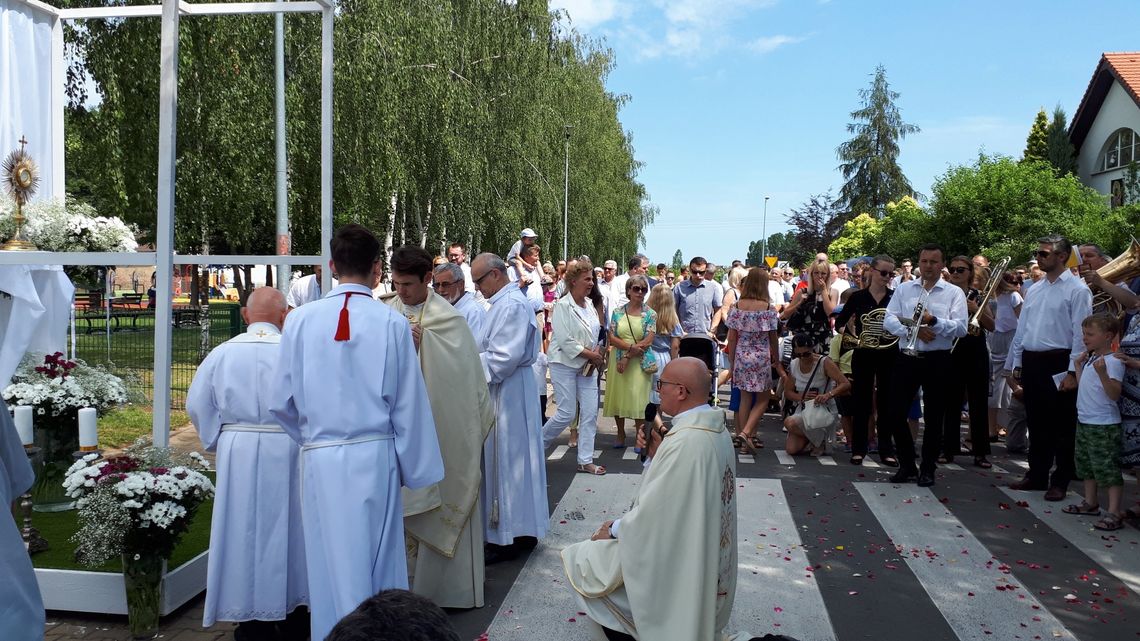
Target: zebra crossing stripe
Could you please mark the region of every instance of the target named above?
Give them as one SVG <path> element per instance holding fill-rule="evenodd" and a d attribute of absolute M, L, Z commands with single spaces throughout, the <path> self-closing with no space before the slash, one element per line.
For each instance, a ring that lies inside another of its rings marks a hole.
<path fill-rule="evenodd" d="M 565 455 L 569 449 L 569 447 L 565 445 L 558 445 L 554 450 L 547 458 L 547 460 L 552 461 L 557 461 L 562 459 Z"/>
<path fill-rule="evenodd" d="M 836 466 L 837 462 L 830 456 L 821 456 L 817 458 L 820 465 L 829 466 Z"/>
<path fill-rule="evenodd" d="M 1018 459 L 1009 459 L 1008 462 L 1021 468 L 1025 470 L 1029 470 L 1029 465 L 1027 461 L 1025 461 Z"/>
<path fill-rule="evenodd" d="M 592 454 L 592 459 L 596 459 L 600 458 L 602 454 L 602 450 L 594 450 Z"/>
<path fill-rule="evenodd" d="M 880 468 L 881 466 L 880 464 L 869 458 L 864 458 L 862 464 L 864 466 L 870 468 Z"/>
<path fill-rule="evenodd" d="M 942 464 L 938 466 L 946 470 L 959 471 L 964 471 L 964 468 L 957 464 L 953 463 L 949 463 L 945 464 Z"/>
<path fill-rule="evenodd" d="M 854 485 L 934 604 L 961 641 L 992 641 L 996 639 L 1076 639 L 1074 635 L 1011 575 L 1003 573 L 999 564 L 990 562 L 995 556 L 927 489 L 908 485 L 898 486 L 882 483 L 855 482 Z"/>
<path fill-rule="evenodd" d="M 787 454 L 786 450 L 773 450 L 778 460 L 779 464 L 786 465 L 795 465 L 796 463 L 795 459 L 791 456 Z"/>
<path fill-rule="evenodd" d="M 1140 592 L 1140 557 L 1131 552 L 1140 546 L 1140 531 L 1129 526 L 1109 533 L 1097 530 L 1092 526 L 1098 517 L 1080 516 L 1065 514 L 1060 510 L 1068 503 L 1080 503 L 1080 494 L 1069 494 L 1069 500 L 1058 503 L 1046 503 L 1042 492 L 1022 492 L 1003 487 L 999 488 L 1014 501 L 1027 503 L 1034 516 L 1052 529 L 1090 558 L 1105 568 L 1133 591 Z M 1111 535 L 1111 547 L 1105 543 L 1107 535 Z"/>
<path fill-rule="evenodd" d="M 738 463 L 753 464 L 756 462 L 753 455 L 740 453 L 737 455 Z"/>
<path fill-rule="evenodd" d="M 1007 470 L 997 465 L 992 465 L 990 471 L 995 474 L 1008 475 L 1009 473 Z"/>
<path fill-rule="evenodd" d="M 622 460 L 637 460 L 639 453 L 635 451 L 635 448 L 631 447 L 627 447 L 623 453 Z"/>

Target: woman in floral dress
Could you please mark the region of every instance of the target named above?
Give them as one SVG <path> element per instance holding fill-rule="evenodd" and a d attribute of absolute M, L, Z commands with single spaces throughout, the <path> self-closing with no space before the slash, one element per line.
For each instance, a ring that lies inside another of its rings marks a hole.
<path fill-rule="evenodd" d="M 732 438 L 736 447 L 748 447 L 755 450 L 763 447 L 763 442 L 754 434 L 764 409 L 755 409 L 756 398 L 766 404 L 768 391 L 773 387 L 772 370 L 774 364 L 778 371 L 782 370 L 777 351 L 778 314 L 772 309 L 768 299 L 768 274 L 763 270 L 752 267 L 743 281 L 739 300 L 729 311 L 726 323 L 729 328 L 728 343 L 728 355 L 733 365 L 732 379 L 741 392 L 740 405 L 736 414 L 738 433 Z"/>

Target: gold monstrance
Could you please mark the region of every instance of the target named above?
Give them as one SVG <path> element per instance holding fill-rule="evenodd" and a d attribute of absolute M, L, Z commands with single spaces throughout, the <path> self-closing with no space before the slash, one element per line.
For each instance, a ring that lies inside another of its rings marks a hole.
<path fill-rule="evenodd" d="M 0 246 L 0 250 L 9 251 L 36 251 L 37 247 L 22 236 L 22 229 L 25 218 L 22 211 L 23 207 L 30 199 L 35 192 L 39 181 L 37 167 L 24 148 L 27 143 L 26 139 L 22 137 L 20 141 L 20 149 L 12 151 L 3 162 L 4 186 L 15 202 L 16 210 L 13 219 L 17 228 L 13 238 Z"/>

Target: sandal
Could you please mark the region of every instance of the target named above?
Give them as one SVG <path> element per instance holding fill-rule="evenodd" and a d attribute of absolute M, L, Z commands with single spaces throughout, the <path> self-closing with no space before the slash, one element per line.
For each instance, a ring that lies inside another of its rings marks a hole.
<path fill-rule="evenodd" d="M 1102 519 L 1094 523 L 1094 528 L 1098 530 L 1107 531 L 1113 531 L 1118 530 L 1124 527 L 1122 515 L 1107 513 Z"/>
<path fill-rule="evenodd" d="M 599 476 L 606 474 L 606 469 L 602 466 L 594 464 L 589 464 L 585 465 L 577 465 L 577 473 L 582 473 Z"/>
<path fill-rule="evenodd" d="M 1090 515 L 1094 516 L 1100 514 L 1100 510 L 1099 506 L 1090 505 L 1087 501 L 1082 500 L 1081 504 L 1070 504 L 1061 509 L 1063 513 L 1074 515 Z"/>
<path fill-rule="evenodd" d="M 750 435 L 747 440 L 748 445 L 751 449 L 756 450 L 763 449 L 764 445 L 762 441 L 758 436 L 754 435 Z"/>
<path fill-rule="evenodd" d="M 994 466 L 986 458 L 985 456 L 976 456 L 974 459 L 974 465 L 980 468 L 986 469 L 990 469 Z"/>
<path fill-rule="evenodd" d="M 732 444 L 734 449 L 744 449 L 745 443 L 743 436 L 739 434 L 734 434 L 732 437 Z"/>
<path fill-rule="evenodd" d="M 896 457 L 893 456 L 881 457 L 881 462 L 884 466 L 895 468 L 899 467 L 899 463 Z"/>

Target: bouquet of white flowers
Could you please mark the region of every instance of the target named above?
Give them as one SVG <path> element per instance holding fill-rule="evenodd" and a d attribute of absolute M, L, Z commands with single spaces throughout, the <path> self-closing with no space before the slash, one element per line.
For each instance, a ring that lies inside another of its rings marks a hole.
<path fill-rule="evenodd" d="M 186 455 L 175 454 L 168 448 L 155 447 L 146 439 L 139 439 L 120 456 L 98 461 L 95 454 L 87 455 L 70 467 L 63 485 L 69 497 L 76 499 L 80 527 L 72 539 L 77 545 L 76 556 L 82 563 L 97 566 L 119 555 L 153 555 L 163 559 L 169 558 L 200 505 L 214 496 L 214 485 L 202 472 L 209 469 L 208 463 L 197 451 Z"/>
<path fill-rule="evenodd" d="M 23 231 L 25 237 L 42 251 L 65 252 L 137 252 L 136 232 L 119 217 L 100 216 L 92 206 L 69 197 L 64 201 L 54 200 L 40 200 L 25 205 L 24 213 L 27 218 Z M 0 238 L 9 238 L 15 233 L 15 203 L 9 196 L 0 193 Z"/>
<path fill-rule="evenodd" d="M 78 409 L 88 407 L 94 408 L 101 412 L 109 408 L 126 403 L 129 399 L 123 380 L 100 367 L 91 367 L 81 360 L 71 361 L 64 359 L 62 351 L 47 355 L 26 355 L 17 369 L 12 382 L 1 392 L 8 405 L 24 405 L 36 408 L 37 424 L 48 426 L 60 425 L 73 428 Z"/>

